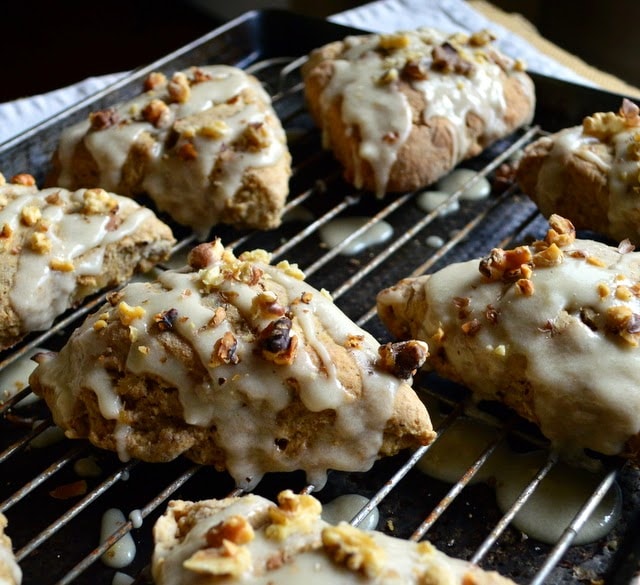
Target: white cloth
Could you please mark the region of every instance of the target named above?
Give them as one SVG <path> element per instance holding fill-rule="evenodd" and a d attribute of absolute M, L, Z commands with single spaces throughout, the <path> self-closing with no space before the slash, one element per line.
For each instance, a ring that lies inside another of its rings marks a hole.
<path fill-rule="evenodd" d="M 449 32 L 463 31 L 472 32 L 485 28 L 492 30 L 499 37 L 497 43 L 501 50 L 512 57 L 525 59 L 529 70 L 586 85 L 593 84 L 541 53 L 520 37 L 486 18 L 468 5 L 464 0 L 378 0 L 371 3 L 334 15 L 328 20 L 374 32 L 392 32 L 396 30 L 415 28 L 419 26 L 430 26 Z M 100 77 L 92 77 L 71 86 L 40 95 L 0 104 L 0 144 L 14 136 L 64 109 L 74 103 L 114 82 L 126 73 L 118 73 Z"/>

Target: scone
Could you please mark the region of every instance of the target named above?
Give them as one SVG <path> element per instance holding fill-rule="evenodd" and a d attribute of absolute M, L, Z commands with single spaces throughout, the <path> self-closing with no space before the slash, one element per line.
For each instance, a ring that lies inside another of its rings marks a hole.
<path fill-rule="evenodd" d="M 78 329 L 58 355 L 41 356 L 41 363 L 29 379 L 35 393 L 45 398 L 57 423 L 69 437 L 88 437 L 95 445 L 117 451 L 122 459 L 133 457 L 150 461 L 168 461 L 183 453 L 195 461 L 227 469 L 240 487 L 252 488 L 266 472 L 304 470 L 311 484 L 323 486 L 327 469 L 367 471 L 379 456 L 429 443 L 434 436 L 426 409 L 405 380 L 425 359 L 428 350 L 422 341 L 380 347 L 373 337 L 350 321 L 325 294 L 304 283 L 302 273 L 287 261 L 269 266 L 269 255 L 261 250 L 244 253 L 237 258 L 217 240 L 192 249 L 185 269 L 163 272 L 155 283 L 132 283 L 116 294 Z"/>
<path fill-rule="evenodd" d="M 311 495 L 296 495 L 287 489 L 279 494 L 277 506 L 264 498 L 251 494 L 241 497 L 196 502 L 170 501 L 165 513 L 156 523 L 153 530 L 155 545 L 152 562 L 152 574 L 157 585 L 182 585 L 212 583 L 282 584 L 286 583 L 331 584 L 365 584 L 369 583 L 431 585 L 513 585 L 512 581 L 492 571 L 485 571 L 468 562 L 447 556 L 427 541 L 418 543 L 392 537 L 376 531 L 364 531 L 342 522 L 334 527 L 321 519 L 322 505 Z"/>
<path fill-rule="evenodd" d="M 6 535 L 4 531 L 7 525 L 6 517 L 0 513 L 0 585 L 19 585 L 22 580 L 22 573 L 20 568 L 15 560 L 12 550 L 12 543 L 10 538 Z"/>
<path fill-rule="evenodd" d="M 510 250 L 494 249 L 485 258 L 447 266 L 433 274 L 404 280 L 378 295 L 378 315 L 397 338 L 415 337 L 429 342 L 430 350 L 428 365 L 438 373 L 468 387 L 480 399 L 501 401 L 538 426 L 557 449 L 578 461 L 585 449 L 611 455 L 620 454 L 640 463 L 640 256 L 627 241 L 616 248 L 594 241 L 575 239 L 575 230 L 568 220 L 555 215 L 550 218 L 551 228 L 544 240 Z"/>
<path fill-rule="evenodd" d="M 88 296 L 104 288 L 123 283 L 137 270 L 148 270 L 157 262 L 168 257 L 174 242 L 171 230 L 150 211 L 128 198 L 118 196 L 98 188 L 73 191 L 59 188 L 38 189 L 32 175 L 17 175 L 8 184 L 0 173 L 0 256 L 2 263 L 0 270 L 0 349 L 5 349 L 15 344 L 29 332 L 49 329 L 56 317 Z"/>
<path fill-rule="evenodd" d="M 557 213 L 571 220 L 578 229 L 592 230 L 608 236 L 617 241 L 627 239 L 640 244 L 640 118 L 638 106 L 625 99 L 618 112 L 597 113 L 584 119 L 583 124 L 539 139 L 527 147 L 518 167 L 516 178 L 523 191 L 533 199 L 545 217 Z"/>
<path fill-rule="evenodd" d="M 533 82 L 523 71 L 522 63 L 505 56 L 492 46 L 493 37 L 486 30 L 469 36 L 460 33 L 451 35 L 429 28 L 420 28 L 415 31 L 399 32 L 395 34 L 353 36 L 314 50 L 303 68 L 306 100 L 314 120 L 322 130 L 324 146 L 331 149 L 344 168 L 345 179 L 357 187 L 373 191 L 380 197 L 385 193 L 411 190 L 433 183 L 461 161 L 479 154 L 486 146 L 532 120 L 535 102 Z"/>
<path fill-rule="evenodd" d="M 55 154 L 51 182 L 68 188 L 100 187 L 129 196 L 147 193 L 160 210 L 167 212 L 177 221 L 205 235 L 212 225 L 226 223 L 245 228 L 271 229 L 278 226 L 287 195 L 290 172 L 290 158 L 283 129 L 271 105 L 271 100 L 256 78 L 235 67 L 216 65 L 190 68 L 167 79 L 162 73 L 152 73 L 145 82 L 144 93 L 127 103 L 90 114 L 89 118 L 65 131 Z"/>

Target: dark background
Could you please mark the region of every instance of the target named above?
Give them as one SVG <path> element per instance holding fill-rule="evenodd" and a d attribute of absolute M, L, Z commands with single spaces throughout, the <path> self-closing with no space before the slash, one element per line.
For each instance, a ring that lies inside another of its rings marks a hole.
<path fill-rule="evenodd" d="M 360 0 L 109 0 L 99 2 L 88 0 L 4 0 L 2 8 L 0 46 L 0 61 L 2 65 L 1 102 L 56 89 L 91 76 L 128 70 L 146 64 L 196 38 L 235 16 L 252 8 L 279 7 L 310 15 L 321 17 L 364 3 Z M 640 49 L 635 38 L 633 23 L 640 22 L 640 1 L 630 0 L 604 3 L 600 0 L 583 0 L 579 3 L 554 0 L 493 0 L 495 4 L 508 11 L 518 11 L 526 16 L 544 36 L 595 66 L 617 75 L 630 83 L 640 86 Z"/>

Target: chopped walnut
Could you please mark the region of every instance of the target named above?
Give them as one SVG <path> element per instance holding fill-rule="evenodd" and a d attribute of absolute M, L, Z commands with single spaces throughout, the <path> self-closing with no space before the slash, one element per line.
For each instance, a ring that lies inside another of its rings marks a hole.
<path fill-rule="evenodd" d="M 286 317 L 282 317 L 271 322 L 260 333 L 257 340 L 260 347 L 262 356 L 269 361 L 281 365 L 287 365 L 293 363 L 297 354 L 298 340 L 297 336 L 291 334 L 292 320 Z"/>
<path fill-rule="evenodd" d="M 192 71 L 192 78 L 191 83 L 193 85 L 211 80 L 212 76 L 201 69 L 196 67 Z"/>
<path fill-rule="evenodd" d="M 306 304 L 310 304 L 313 298 L 313 294 L 308 291 L 306 291 L 301 294 L 301 301 Z"/>
<path fill-rule="evenodd" d="M 418 61 L 410 60 L 404 66 L 402 70 L 402 76 L 407 79 L 412 80 L 416 80 L 420 81 L 428 79 L 429 75 L 427 68 L 423 60 Z"/>
<path fill-rule="evenodd" d="M 479 270 L 481 274 L 493 281 L 503 280 L 504 281 L 512 281 L 523 276 L 523 265 L 526 265 L 532 261 L 532 257 L 530 249 L 526 246 L 521 246 L 511 250 L 504 250 L 500 248 L 496 248 L 492 249 L 489 255 L 481 260 L 479 266 Z"/>
<path fill-rule="evenodd" d="M 178 311 L 174 308 L 170 309 L 154 315 L 153 319 L 157 326 L 160 331 L 167 331 L 172 329 L 175 322 L 178 316 Z"/>
<path fill-rule="evenodd" d="M 185 103 L 189 99 L 191 91 L 189 82 L 185 74 L 181 72 L 177 72 L 173 76 L 168 85 L 168 92 L 171 100 L 178 103 Z"/>
<path fill-rule="evenodd" d="M 258 152 L 267 149 L 270 142 L 269 131 L 265 124 L 261 122 L 255 122 L 246 126 L 239 140 L 239 146 L 242 150 L 250 152 Z"/>
<path fill-rule="evenodd" d="M 189 558 L 182 563 L 183 567 L 188 570 L 203 575 L 227 575 L 233 577 L 238 577 L 247 570 L 251 568 L 251 554 L 248 548 L 236 545 L 230 541 L 225 540 L 220 548 L 210 548 L 197 551 Z"/>
<path fill-rule="evenodd" d="M 99 111 L 90 113 L 89 116 L 90 125 L 92 130 L 97 131 L 104 130 L 117 124 L 120 120 L 120 116 L 114 108 L 109 108 Z"/>
<path fill-rule="evenodd" d="M 21 223 L 26 226 L 33 226 L 40 220 L 42 216 L 40 208 L 33 205 L 29 205 L 24 207 L 21 211 L 20 218 Z"/>
<path fill-rule="evenodd" d="M 479 320 L 475 318 L 462 324 L 461 328 L 464 334 L 468 336 L 473 336 L 477 334 L 481 328 L 481 324 Z"/>
<path fill-rule="evenodd" d="M 489 30 L 484 29 L 474 33 L 470 35 L 468 42 L 471 46 L 477 47 L 481 47 L 491 43 L 496 40 L 496 36 Z"/>
<path fill-rule="evenodd" d="M 10 225 L 11 224 L 5 223 L 1 225 L 0 232 L 0 238 L 5 239 L 7 239 L 11 237 L 13 233 L 13 230 Z"/>
<path fill-rule="evenodd" d="M 165 84 L 167 80 L 165 75 L 160 72 L 151 72 L 145 80 L 143 86 L 145 91 L 155 90 L 159 88 Z"/>
<path fill-rule="evenodd" d="M 629 307 L 622 305 L 618 306 L 609 307 L 606 312 L 606 326 L 608 330 L 620 336 L 629 344 L 633 346 L 638 346 L 640 338 L 640 315 L 633 313 Z"/>
<path fill-rule="evenodd" d="M 362 347 L 364 340 L 364 335 L 348 335 L 344 345 L 346 348 L 355 349 L 359 349 Z"/>
<path fill-rule="evenodd" d="M 531 296 L 534 294 L 535 290 L 533 282 L 527 278 L 522 278 L 517 280 L 515 284 L 518 291 L 524 296 Z"/>
<path fill-rule="evenodd" d="M 226 311 L 223 306 L 218 306 L 215 310 L 213 316 L 208 323 L 208 326 L 214 328 L 219 326 L 226 318 Z"/>
<path fill-rule="evenodd" d="M 187 260 L 189 266 L 196 270 L 205 268 L 208 266 L 221 259 L 224 249 L 224 247 L 219 239 L 217 239 L 211 243 L 201 243 L 190 251 Z"/>
<path fill-rule="evenodd" d="M 120 291 L 115 291 L 108 293 L 106 296 L 106 300 L 114 307 L 119 304 L 119 303 L 124 296 L 124 294 Z"/>
<path fill-rule="evenodd" d="M 213 139 L 220 139 L 229 134 L 231 129 L 225 121 L 221 120 L 214 120 L 202 126 L 199 130 L 199 133 L 203 136 Z"/>
<path fill-rule="evenodd" d="M 209 547 L 218 548 L 222 546 L 225 540 L 237 545 L 242 545 L 252 541 L 256 537 L 252 526 L 243 516 L 237 515 L 233 515 L 220 522 L 208 530 L 204 536 Z"/>
<path fill-rule="evenodd" d="M 471 299 L 468 297 L 453 297 L 453 305 L 457 308 L 458 312 L 457 314 L 459 319 L 466 319 L 469 315 L 471 311 L 470 307 L 470 303 Z"/>
<path fill-rule="evenodd" d="M 557 265 L 562 263 L 564 254 L 554 242 L 549 247 L 534 254 L 533 261 L 534 266 L 539 267 L 545 267 Z"/>
<path fill-rule="evenodd" d="M 265 537 L 281 541 L 286 539 L 289 535 L 297 533 L 308 533 L 312 531 L 315 523 L 320 519 L 322 507 L 319 501 L 312 496 L 306 494 L 296 495 L 290 490 L 284 490 L 278 494 L 278 506 L 269 507 L 268 511 L 271 524 L 265 528 Z"/>
<path fill-rule="evenodd" d="M 404 33 L 395 33 L 391 34 L 381 34 L 379 37 L 379 47 L 384 50 L 394 50 L 407 48 L 410 44 L 410 36 Z"/>
<path fill-rule="evenodd" d="M 380 368 L 391 373 L 397 377 L 403 379 L 408 379 L 424 364 L 429 354 L 428 346 L 424 341 L 410 340 L 402 342 L 390 343 L 382 345 L 378 348 L 379 357 L 375 364 Z"/>
<path fill-rule="evenodd" d="M 45 200 L 48 204 L 53 205 L 61 205 L 63 202 L 59 191 L 55 191 L 45 197 Z"/>
<path fill-rule="evenodd" d="M 305 277 L 303 271 L 299 269 L 297 264 L 290 264 L 288 260 L 283 260 L 276 265 L 276 268 L 283 271 L 287 275 L 300 280 L 304 280 Z"/>
<path fill-rule="evenodd" d="M 83 213 L 90 215 L 105 215 L 117 211 L 118 207 L 118 203 L 115 198 L 102 188 L 92 188 L 90 189 L 86 189 L 83 195 Z"/>
<path fill-rule="evenodd" d="M 385 560 L 385 550 L 377 544 L 371 535 L 342 521 L 339 525 L 326 527 L 322 532 L 322 545 L 334 561 L 345 566 L 354 572 L 358 572 L 371 579 L 381 576 Z"/>
<path fill-rule="evenodd" d="M 230 331 L 226 331 L 222 337 L 216 341 L 214 348 L 211 355 L 210 364 L 209 362 L 210 367 L 216 367 L 225 364 L 237 364 L 240 360 L 237 354 L 237 341 L 234 335 Z"/>
<path fill-rule="evenodd" d="M 62 272 L 71 272 L 75 270 L 74 264 L 69 260 L 63 260 L 56 258 L 52 258 L 49 265 L 52 270 Z"/>
<path fill-rule="evenodd" d="M 555 244 L 560 247 L 564 247 L 569 245 L 575 241 L 576 234 L 574 225 L 567 219 L 556 214 L 552 214 L 549 219 L 550 228 L 547 233 L 545 240 L 549 245 Z"/>
<path fill-rule="evenodd" d="M 142 109 L 142 115 L 145 120 L 157 128 L 167 128 L 171 123 L 171 111 L 165 102 L 159 99 L 153 99 Z"/>
<path fill-rule="evenodd" d="M 41 254 L 45 254 L 50 252 L 52 248 L 52 242 L 49 237 L 44 234 L 39 232 L 32 233 L 29 241 L 30 247 L 34 252 Z"/>
<path fill-rule="evenodd" d="M 120 320 L 123 325 L 128 326 L 132 324 L 135 320 L 140 319 L 147 313 L 144 308 L 140 306 L 131 306 L 124 301 L 120 301 L 118 305 L 118 312 Z"/>
<path fill-rule="evenodd" d="M 469 75 L 473 70 L 473 65 L 468 61 L 462 58 L 457 49 L 451 43 L 446 42 L 441 45 L 434 47 L 432 51 L 432 69 L 445 73 L 450 73 L 454 72 L 463 75 Z"/>
<path fill-rule="evenodd" d="M 106 328 L 108 325 L 107 321 L 103 319 L 99 319 L 94 322 L 93 328 L 95 331 L 99 331 Z"/>
<path fill-rule="evenodd" d="M 21 173 L 13 176 L 10 181 L 11 184 L 27 186 L 35 186 L 36 184 L 35 178 L 31 175 L 26 173 Z"/>
<path fill-rule="evenodd" d="M 598 283 L 597 287 L 597 291 L 600 298 L 603 299 L 607 298 L 611 293 L 611 291 L 608 285 L 604 283 Z"/>
<path fill-rule="evenodd" d="M 396 82 L 399 78 L 398 70 L 395 68 L 390 68 L 385 71 L 379 78 L 378 82 L 382 85 L 387 85 Z"/>
<path fill-rule="evenodd" d="M 198 153 L 193 143 L 191 142 L 184 142 L 178 147 L 177 151 L 177 155 L 181 160 L 187 161 L 196 160 L 198 157 Z"/>
<path fill-rule="evenodd" d="M 626 286 L 620 285 L 616 287 L 615 294 L 616 298 L 623 301 L 630 301 L 634 296 L 633 292 Z"/>
<path fill-rule="evenodd" d="M 285 313 L 285 308 L 277 302 L 278 300 L 277 295 L 272 291 L 262 291 L 255 296 L 252 301 L 252 307 L 254 314 L 263 317 L 282 317 Z"/>

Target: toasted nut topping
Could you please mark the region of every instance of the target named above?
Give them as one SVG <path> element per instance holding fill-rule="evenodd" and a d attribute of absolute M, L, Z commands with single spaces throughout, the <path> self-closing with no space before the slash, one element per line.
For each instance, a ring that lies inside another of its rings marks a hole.
<path fill-rule="evenodd" d="M 52 248 L 52 243 L 50 239 L 44 234 L 40 232 L 35 232 L 31 234 L 30 241 L 30 248 L 34 251 L 40 254 L 45 254 L 50 252 Z"/>
<path fill-rule="evenodd" d="M 35 206 L 30 205 L 24 207 L 21 211 L 21 215 L 20 219 L 22 224 L 26 226 L 32 226 L 36 224 L 42 217 L 41 212 L 39 208 Z"/>
<path fill-rule="evenodd" d="M 601 299 L 603 299 L 607 298 L 610 294 L 611 293 L 610 289 L 608 285 L 604 283 L 599 283 L 597 286 L 597 292 Z"/>
<path fill-rule="evenodd" d="M 535 290 L 534 285 L 532 281 L 526 278 L 522 278 L 515 282 L 518 291 L 524 296 L 532 296 Z"/>
<path fill-rule="evenodd" d="M 71 272 L 75 270 L 73 262 L 66 260 L 62 260 L 57 258 L 53 258 L 50 262 L 50 268 L 53 270 L 63 272 Z"/>
<path fill-rule="evenodd" d="M 143 108 L 142 113 L 143 118 L 157 128 L 165 128 L 169 126 L 171 122 L 171 113 L 170 109 L 165 102 L 159 99 L 153 99 Z"/>
<path fill-rule="evenodd" d="M 384 565 L 386 553 L 384 549 L 375 543 L 374 539 L 369 534 L 354 527 L 345 522 L 341 522 L 338 526 L 329 526 L 322 530 L 322 542 L 325 549 L 336 563 L 342 564 L 352 571 L 358 572 L 371 579 L 381 575 Z"/>
<path fill-rule="evenodd" d="M 118 203 L 116 199 L 103 189 L 99 188 L 94 188 L 90 189 L 86 189 L 83 195 L 83 212 L 88 215 L 105 215 L 117 211 L 118 207 Z"/>
<path fill-rule="evenodd" d="M 550 245 L 555 243 L 557 246 L 562 247 L 569 245 L 575 241 L 575 227 L 569 220 L 556 214 L 552 214 L 549 219 L 549 223 L 551 228 L 547 233 L 545 240 Z"/>
<path fill-rule="evenodd" d="M 598 267 L 605 267 L 606 263 L 602 260 L 601 259 L 594 256 L 589 256 L 585 259 L 587 263 Z"/>
<path fill-rule="evenodd" d="M 251 555 L 249 549 L 244 546 L 240 547 L 227 540 L 225 540 L 220 548 L 215 549 L 211 548 L 197 551 L 189 558 L 183 562 L 183 567 L 188 570 L 203 575 L 228 575 L 232 577 L 238 577 L 251 567 Z"/>
<path fill-rule="evenodd" d="M 379 357 L 375 364 L 380 368 L 391 373 L 397 377 L 403 379 L 409 379 L 424 364 L 429 354 L 428 346 L 424 341 L 410 340 L 405 342 L 389 343 L 382 345 L 378 348 Z"/>
<path fill-rule="evenodd" d="M 192 85 L 212 80 L 212 76 L 201 69 L 196 67 L 192 71 L 192 79 L 191 81 Z"/>
<path fill-rule="evenodd" d="M 608 308 L 606 312 L 606 326 L 608 330 L 620 336 L 629 344 L 633 346 L 638 346 L 640 337 L 640 315 L 633 313 L 629 307 L 625 306 L 614 306 Z"/>
<path fill-rule="evenodd" d="M 11 184 L 27 186 L 35 186 L 36 184 L 35 178 L 31 175 L 26 173 L 22 173 L 13 176 L 10 181 Z"/>
<path fill-rule="evenodd" d="M 299 533 L 307 533 L 311 531 L 315 522 L 319 520 L 322 509 L 321 503 L 312 496 L 304 494 L 296 495 L 290 490 L 284 490 L 278 494 L 278 507 L 274 506 L 268 509 L 271 524 L 265 528 L 265 537 L 276 540 L 285 540 L 290 534 Z"/>
<path fill-rule="evenodd" d="M 250 152 L 258 152 L 268 148 L 270 141 L 268 129 L 264 123 L 260 122 L 248 124 L 243 132 L 238 145 L 242 150 Z"/>
<path fill-rule="evenodd" d="M 119 303 L 124 296 L 124 294 L 120 291 L 113 291 L 115 292 L 111 292 L 106 295 L 106 299 L 114 308 Z"/>
<path fill-rule="evenodd" d="M 94 112 L 89 114 L 90 125 L 92 130 L 98 131 L 106 129 L 117 124 L 120 120 L 119 114 L 117 112 L 114 108 L 110 108 Z"/>
<path fill-rule="evenodd" d="M 95 331 L 99 331 L 107 327 L 108 325 L 107 321 L 103 319 L 99 319 L 94 323 L 93 328 Z"/>
<path fill-rule="evenodd" d="M 124 301 L 120 301 L 118 305 L 119 318 L 123 325 L 129 326 L 136 320 L 142 318 L 146 313 L 145 309 L 141 306 L 137 306 L 133 307 L 129 305 Z"/>
<path fill-rule="evenodd" d="M 178 316 L 178 311 L 174 308 L 170 309 L 157 314 L 153 316 L 154 321 L 157 325 L 160 331 L 166 331 L 171 330 Z"/>
<path fill-rule="evenodd" d="M 48 204 L 53 205 L 58 205 L 62 204 L 62 199 L 59 191 L 55 191 L 45 197 L 45 200 Z"/>
<path fill-rule="evenodd" d="M 213 121 L 203 126 L 199 129 L 199 133 L 203 136 L 214 139 L 220 139 L 227 135 L 231 129 L 227 123 L 222 120 L 213 120 Z"/>
<path fill-rule="evenodd" d="M 442 45 L 434 47 L 432 51 L 432 69 L 445 73 L 450 73 L 454 72 L 458 74 L 465 75 L 470 74 L 473 69 L 473 65 L 468 61 L 462 58 L 456 48 L 448 42 L 444 42 Z"/>
<path fill-rule="evenodd" d="M 481 260 L 479 266 L 479 270 L 481 274 L 493 281 L 503 280 L 504 281 L 511 281 L 523 277 L 523 267 L 532 261 L 532 257 L 531 252 L 527 246 L 521 246 L 511 250 L 504 250 L 500 248 L 496 248 L 492 249 L 489 255 Z"/>
<path fill-rule="evenodd" d="M 496 39 L 495 35 L 491 32 L 485 29 L 472 33 L 469 38 L 468 42 L 471 46 L 480 47 L 484 46 L 490 43 Z"/>
<path fill-rule="evenodd" d="M 283 271 L 287 275 L 300 280 L 304 280 L 305 277 L 303 271 L 299 269 L 297 264 L 291 264 L 286 260 L 279 262 L 275 267 Z"/>
<path fill-rule="evenodd" d="M 252 525 L 243 516 L 233 515 L 209 529 L 205 535 L 205 538 L 209 547 L 218 548 L 222 546 L 225 540 L 237 545 L 242 545 L 251 541 L 256 537 Z"/>
<path fill-rule="evenodd" d="M 471 311 L 470 308 L 470 297 L 454 297 L 453 302 L 454 306 L 458 309 L 458 319 L 466 319 L 469 315 Z"/>
<path fill-rule="evenodd" d="M 398 69 L 392 68 L 386 71 L 381 75 L 379 79 L 379 83 L 384 85 L 393 83 L 399 79 Z"/>
<path fill-rule="evenodd" d="M 401 49 L 408 47 L 410 44 L 410 39 L 409 35 L 401 33 L 396 33 L 392 34 L 381 34 L 379 38 L 379 47 L 384 50 L 388 50 Z"/>
<path fill-rule="evenodd" d="M 361 348 L 364 341 L 364 335 L 348 335 L 345 344 L 345 348 L 357 349 Z"/>
<path fill-rule="evenodd" d="M 264 358 L 279 365 L 285 365 L 293 363 L 297 352 L 298 342 L 297 336 L 291 334 L 292 320 L 286 317 L 282 317 L 271 322 L 258 336 L 258 343 L 261 349 L 261 353 Z"/>
<path fill-rule="evenodd" d="M 6 184 L 6 180 L 3 174 L 1 172 L 0 175 L 0 186 L 4 186 Z"/>
<path fill-rule="evenodd" d="M 157 89 L 166 83 L 166 77 L 163 73 L 159 72 L 152 72 L 147 77 L 144 82 L 144 90 L 147 91 Z"/>
<path fill-rule="evenodd" d="M 13 230 L 9 224 L 5 223 L 4 223 L 0 229 L 0 238 L 7 239 L 5 238 L 10 238 L 13 233 Z"/>
<path fill-rule="evenodd" d="M 226 311 L 223 306 L 218 306 L 215 310 L 214 315 L 207 325 L 214 328 L 219 326 L 226 318 Z"/>
<path fill-rule="evenodd" d="M 198 153 L 193 143 L 189 142 L 185 142 L 179 146 L 177 150 L 177 154 L 180 159 L 187 161 L 196 160 L 198 157 Z"/>
<path fill-rule="evenodd" d="M 219 239 L 216 239 L 213 243 L 204 243 L 200 244 L 191 250 L 187 259 L 189 266 L 196 270 L 203 269 L 221 259 L 224 247 Z"/>
<path fill-rule="evenodd" d="M 410 80 L 417 80 L 419 81 L 428 79 L 429 75 L 428 70 L 424 62 L 420 61 L 409 60 L 404 66 L 402 70 L 402 76 Z"/>
<path fill-rule="evenodd" d="M 277 302 L 277 295 L 271 291 L 263 291 L 254 297 L 252 304 L 254 314 L 264 317 L 282 317 L 285 313 L 285 308 Z"/>
<path fill-rule="evenodd" d="M 229 364 L 236 365 L 240 360 L 236 352 L 237 350 L 237 341 L 233 334 L 229 331 L 224 333 L 222 338 L 218 339 L 211 354 L 210 367 L 216 367 L 223 364 Z"/>
<path fill-rule="evenodd" d="M 469 336 L 473 336 L 477 334 L 481 328 L 481 322 L 477 319 L 473 319 L 466 322 L 461 325 L 461 328 L 464 334 Z"/>
<path fill-rule="evenodd" d="M 189 98 L 191 92 L 189 82 L 185 74 L 181 72 L 177 72 L 173 76 L 168 85 L 168 92 L 172 101 L 179 103 L 185 103 Z"/>
<path fill-rule="evenodd" d="M 546 267 L 560 264 L 563 260 L 563 253 L 554 242 L 546 249 L 536 253 L 533 257 L 533 264 L 537 267 Z"/>
<path fill-rule="evenodd" d="M 626 301 L 630 301 L 634 296 L 631 290 L 626 286 L 621 285 L 616 287 L 615 294 L 616 298 L 620 300 Z"/>

